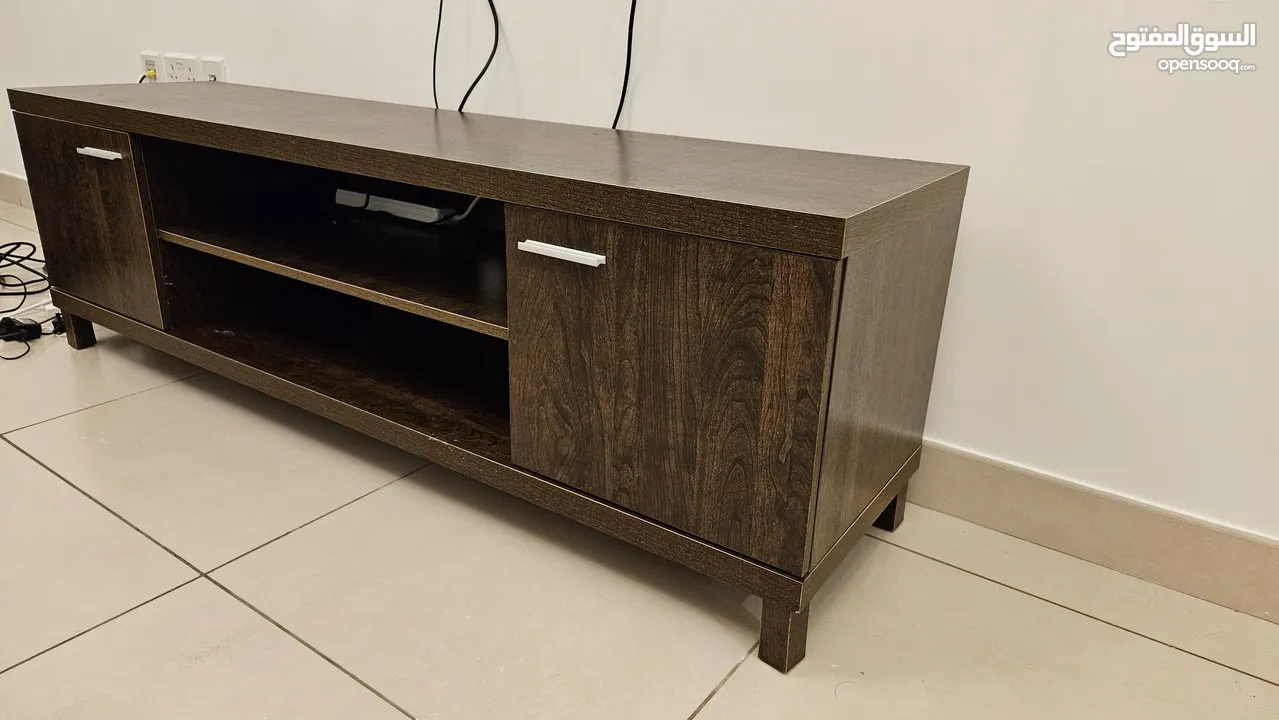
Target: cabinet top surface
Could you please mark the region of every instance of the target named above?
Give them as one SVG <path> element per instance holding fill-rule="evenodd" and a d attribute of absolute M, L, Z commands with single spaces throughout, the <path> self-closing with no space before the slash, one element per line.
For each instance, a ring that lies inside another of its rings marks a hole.
<path fill-rule="evenodd" d="M 14 111 L 234 150 L 255 152 L 301 163 L 337 166 L 354 160 L 329 155 L 363 148 L 369 165 L 411 167 L 407 181 L 508 201 L 574 211 L 619 220 L 636 223 L 641 211 L 662 219 L 657 226 L 835 257 L 845 254 L 850 221 L 873 209 L 881 210 L 922 188 L 966 172 L 963 166 L 765 146 L 492 116 L 223 83 L 206 82 L 80 86 L 10 90 L 10 104 Z M 808 236 L 796 247 L 762 239 L 788 231 Z M 569 196 L 563 204 L 552 200 L 552 192 Z M 291 146 L 286 137 L 306 141 Z M 395 180 L 390 169 L 379 171 Z"/>

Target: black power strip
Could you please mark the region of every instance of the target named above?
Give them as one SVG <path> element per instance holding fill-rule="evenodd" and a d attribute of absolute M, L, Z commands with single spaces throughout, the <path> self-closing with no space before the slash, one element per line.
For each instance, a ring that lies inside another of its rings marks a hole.
<path fill-rule="evenodd" d="M 7 341 L 27 341 L 40 338 L 43 333 L 41 324 L 33 320 L 26 319 L 0 318 L 0 340 Z"/>
<path fill-rule="evenodd" d="M 26 347 L 19 355 L 13 356 L 0 355 L 0 361 L 16 360 L 24 357 L 31 352 L 30 341 L 46 335 L 59 335 L 65 333 L 65 322 L 61 313 L 56 313 L 53 318 L 43 321 L 37 321 L 25 319 L 0 318 L 0 341 L 9 342 L 21 342 Z M 52 323 L 52 332 L 45 333 L 42 326 L 46 323 Z"/>

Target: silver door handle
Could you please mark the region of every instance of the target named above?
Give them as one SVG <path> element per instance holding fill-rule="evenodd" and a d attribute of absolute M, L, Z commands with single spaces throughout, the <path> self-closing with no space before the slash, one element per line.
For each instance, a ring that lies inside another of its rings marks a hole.
<path fill-rule="evenodd" d="M 523 251 L 594 267 L 605 264 L 606 256 L 575 249 L 554 245 L 533 240 L 525 240 L 517 243 L 517 248 Z"/>
<path fill-rule="evenodd" d="M 76 147 L 76 153 L 107 160 L 121 160 L 123 157 L 122 153 L 118 152 L 91 147 Z"/>

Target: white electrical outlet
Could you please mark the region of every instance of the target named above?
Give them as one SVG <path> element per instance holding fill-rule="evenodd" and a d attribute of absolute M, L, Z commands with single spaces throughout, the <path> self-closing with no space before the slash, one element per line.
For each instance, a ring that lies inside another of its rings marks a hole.
<path fill-rule="evenodd" d="M 200 56 L 201 74 L 201 80 L 208 81 L 227 82 L 226 61 L 225 57 L 219 56 Z"/>
<path fill-rule="evenodd" d="M 162 56 L 163 62 L 163 73 L 165 82 L 188 82 L 201 80 L 199 60 L 193 55 L 182 53 L 166 53 Z"/>
<path fill-rule="evenodd" d="M 141 53 L 141 64 L 143 73 L 154 72 L 154 76 L 147 82 L 159 82 L 163 81 L 163 73 L 161 70 L 161 59 L 162 55 L 159 51 L 149 50 L 143 50 Z"/>

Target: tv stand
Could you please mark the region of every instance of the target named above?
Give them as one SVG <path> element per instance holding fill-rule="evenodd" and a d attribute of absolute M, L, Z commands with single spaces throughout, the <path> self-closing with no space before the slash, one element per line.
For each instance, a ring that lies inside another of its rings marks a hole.
<path fill-rule="evenodd" d="M 784 673 L 803 658 L 812 596 L 871 524 L 890 530 L 902 521 L 907 482 L 919 464 L 920 444 L 968 171 L 958 166 L 757 146 L 467 114 L 219 83 L 177 83 L 9 90 L 56 303 L 73 348 L 93 345 L 95 323 L 420 456 L 763 598 L 760 658 Z M 335 203 L 339 189 L 436 207 L 465 207 L 473 196 L 485 199 L 457 225 L 426 224 Z"/>

